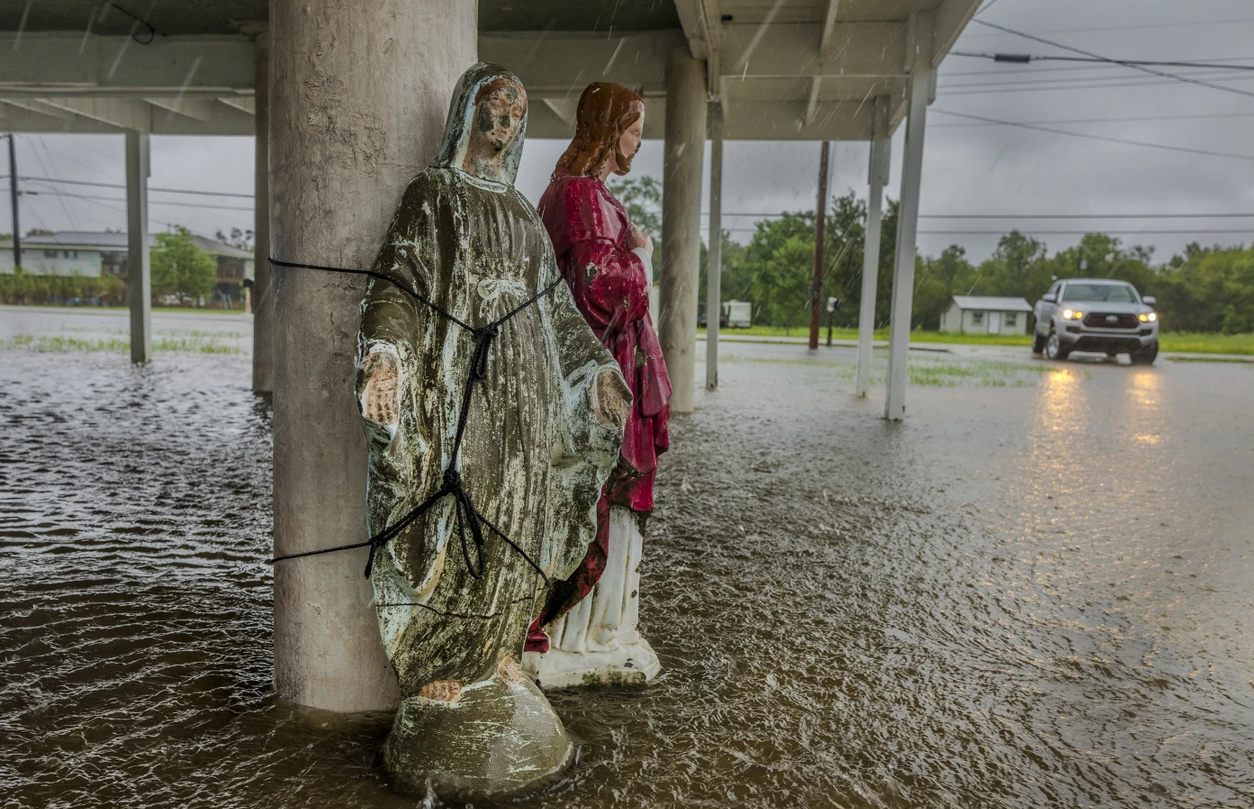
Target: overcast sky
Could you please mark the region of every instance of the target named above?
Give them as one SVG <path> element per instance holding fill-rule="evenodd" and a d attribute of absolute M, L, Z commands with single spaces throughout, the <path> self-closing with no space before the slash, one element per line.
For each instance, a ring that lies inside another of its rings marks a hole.
<path fill-rule="evenodd" d="M 1152 245 L 1162 261 L 1189 242 L 1250 243 L 1254 218 L 1102 219 L 1112 214 L 1254 213 L 1254 96 L 1220 91 L 1140 73 L 1118 66 L 1050 62 L 1016 65 L 950 55 L 941 67 L 937 99 L 929 111 L 925 151 L 919 247 L 932 256 L 951 243 L 963 244 L 975 261 L 988 256 L 998 237 L 956 231 L 1006 231 L 1013 227 L 1038 235 L 1053 251 L 1075 243 L 1083 230 L 1119 231 L 1123 243 Z M 1241 0 L 991 0 L 977 18 L 1116 58 L 1254 63 L 1254 2 Z M 725 146 L 724 210 L 729 213 L 813 209 L 819 145 L 812 142 L 728 142 Z M 153 137 L 151 186 L 251 193 L 253 149 L 251 138 Z M 122 136 L 18 135 L 19 174 L 121 183 L 124 175 Z M 59 186 L 76 197 L 51 195 L 46 184 L 30 183 L 26 188 L 44 193 L 22 197 L 22 228 L 95 230 L 126 227 L 122 189 Z M 249 199 L 208 198 L 152 193 L 152 229 L 177 222 L 200 234 L 252 226 Z M 955 51 L 1061 54 L 1065 52 L 971 23 L 957 43 Z M 834 143 L 833 193 L 866 193 L 868 146 L 860 143 Z M 536 201 L 565 143 L 532 139 L 525 149 L 518 187 Z M 1044 126 L 1094 136 L 1159 144 L 1195 151 L 1166 150 L 974 122 L 945 112 Z M 1254 72 L 1160 67 L 1254 94 Z M 661 176 L 662 142 L 646 140 L 633 172 Z M 988 214 L 1086 214 L 1087 219 L 934 219 L 931 215 Z M 895 137 L 889 197 L 898 198 L 903 126 Z M 725 225 L 740 242 L 749 240 L 754 219 L 727 216 Z M 7 232 L 8 194 L 0 208 Z M 1247 158 L 1196 153 L 1218 152 Z"/>

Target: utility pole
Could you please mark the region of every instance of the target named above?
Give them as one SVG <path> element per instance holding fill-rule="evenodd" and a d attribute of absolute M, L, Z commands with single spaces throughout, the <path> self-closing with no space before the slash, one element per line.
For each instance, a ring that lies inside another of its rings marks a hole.
<path fill-rule="evenodd" d="M 825 228 L 829 150 L 829 140 L 822 141 L 819 174 L 819 186 L 816 213 L 814 266 L 813 271 L 811 295 L 809 345 L 810 350 L 817 350 L 819 343 L 819 336 L 821 312 L 821 299 L 824 257 Z"/>
<path fill-rule="evenodd" d="M 15 268 L 21 266 L 21 239 L 18 201 L 19 197 L 17 168 L 15 146 L 15 135 L 11 132 L 8 136 L 9 144 L 8 149 L 9 155 L 10 187 L 12 219 L 14 261 Z"/>

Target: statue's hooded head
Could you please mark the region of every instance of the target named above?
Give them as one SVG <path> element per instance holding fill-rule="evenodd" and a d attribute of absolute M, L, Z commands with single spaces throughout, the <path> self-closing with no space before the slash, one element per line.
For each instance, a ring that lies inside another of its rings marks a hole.
<path fill-rule="evenodd" d="M 525 137 L 527 114 L 526 92 L 520 80 L 511 72 L 497 65 L 477 63 L 466 71 L 458 81 L 449 110 L 443 143 L 434 165 L 460 169 L 511 185 L 515 182 Z M 481 169 L 488 164 L 499 165 L 499 176 L 490 176 Z"/>
<path fill-rule="evenodd" d="M 558 161 L 557 168 L 564 168 L 573 176 L 601 176 L 612 157 L 615 161 L 614 174 L 627 175 L 638 146 L 638 139 L 630 155 L 623 152 L 624 135 L 644 116 L 644 103 L 641 96 L 618 84 L 597 82 L 589 85 L 582 94 L 577 107 L 575 136 L 567 150 Z"/>

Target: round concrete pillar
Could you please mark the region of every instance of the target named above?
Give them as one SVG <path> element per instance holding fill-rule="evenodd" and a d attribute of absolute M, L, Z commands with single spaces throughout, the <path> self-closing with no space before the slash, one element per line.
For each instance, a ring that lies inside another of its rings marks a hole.
<path fill-rule="evenodd" d="M 695 393 L 695 352 L 699 281 L 700 219 L 703 153 L 706 130 L 707 100 L 705 88 L 704 63 L 693 59 L 687 48 L 676 48 L 668 55 L 665 111 L 662 246 L 659 315 L 659 337 L 673 389 L 670 405 L 673 412 L 692 412 Z"/>
<path fill-rule="evenodd" d="M 383 0 L 327 0 L 313 5 L 299 0 L 270 0 L 269 124 L 270 254 L 276 259 L 353 268 L 370 267 L 408 181 L 436 155 L 454 83 L 477 56 L 476 3 L 455 2 L 394 3 Z M 276 269 L 271 275 L 274 293 L 274 551 L 278 556 L 365 540 L 367 533 L 365 506 L 366 446 L 353 394 L 358 308 L 365 282 L 360 277 L 307 270 Z M 279 698 L 308 706 L 342 712 L 388 709 L 398 704 L 397 683 L 382 649 L 369 584 L 363 575 L 367 552 L 361 549 L 275 563 L 274 577 L 274 681 Z"/>

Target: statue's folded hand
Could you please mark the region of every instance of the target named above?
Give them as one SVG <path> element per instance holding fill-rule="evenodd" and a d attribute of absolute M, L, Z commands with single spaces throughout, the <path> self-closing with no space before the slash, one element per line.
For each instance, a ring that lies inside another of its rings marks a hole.
<path fill-rule="evenodd" d="M 606 368 L 599 373 L 596 382 L 593 405 L 593 410 L 598 421 L 605 425 L 612 426 L 621 431 L 626 422 L 630 407 L 631 393 L 619 370 Z"/>
<path fill-rule="evenodd" d="M 399 421 L 400 398 L 399 379 L 399 364 L 397 358 L 389 352 L 378 351 L 370 353 L 364 363 L 362 374 L 365 379 L 361 397 L 362 418 L 384 425 L 396 425 Z"/>

